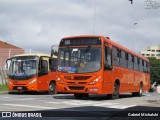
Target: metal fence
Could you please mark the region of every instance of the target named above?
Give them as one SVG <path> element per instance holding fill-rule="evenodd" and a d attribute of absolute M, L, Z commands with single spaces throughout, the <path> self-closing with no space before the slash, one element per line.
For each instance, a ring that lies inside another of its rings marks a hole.
<path fill-rule="evenodd" d="M 8 83 L 7 76 L 7 71 L 3 69 L 0 68 L 0 86 L 1 84 L 4 85 Z"/>

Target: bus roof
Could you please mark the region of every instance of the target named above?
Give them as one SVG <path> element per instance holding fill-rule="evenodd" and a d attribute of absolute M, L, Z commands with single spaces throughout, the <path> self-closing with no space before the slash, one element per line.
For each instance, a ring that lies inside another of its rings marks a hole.
<path fill-rule="evenodd" d="M 141 55 L 138 55 L 140 54 L 133 52 L 135 51 L 130 50 L 127 48 L 111 40 L 110 39 L 110 38 L 98 35 L 82 35 L 78 36 L 72 36 L 61 38 L 63 39 L 67 39 L 76 38 L 80 38 L 87 37 L 85 38 L 90 37 L 97 37 L 105 39 L 107 42 L 116 47 L 120 49 L 125 51 L 126 52 L 131 54 L 144 60 L 149 61 L 148 59 Z"/>
<path fill-rule="evenodd" d="M 72 36 L 61 38 L 63 39 L 76 38 L 91 37 L 103 37 L 105 36 L 92 35 L 81 35 L 79 36 Z"/>
<path fill-rule="evenodd" d="M 124 50 L 124 51 L 133 55 L 144 60 L 149 61 L 148 59 L 141 55 L 137 53 L 136 53 L 133 51 L 117 43 L 113 41 L 108 38 L 105 38 L 107 42 L 116 47 L 122 50 Z"/>
<path fill-rule="evenodd" d="M 40 57 L 43 56 L 50 57 L 50 55 L 46 54 L 41 54 L 37 53 L 39 54 L 21 54 L 13 56 L 14 57 L 27 56 L 36 56 Z M 53 56 L 53 58 L 57 58 L 57 56 Z"/>

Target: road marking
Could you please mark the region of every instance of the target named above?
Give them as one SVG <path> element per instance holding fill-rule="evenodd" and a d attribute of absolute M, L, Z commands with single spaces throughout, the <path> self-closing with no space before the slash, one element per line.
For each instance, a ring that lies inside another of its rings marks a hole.
<path fill-rule="evenodd" d="M 45 109 L 54 109 L 56 108 L 49 107 L 37 106 L 26 105 L 16 104 L 1 104 L 4 105 L 9 106 L 22 107 L 34 108 Z"/>
<path fill-rule="evenodd" d="M 99 102 L 87 101 L 83 102 L 85 101 L 82 102 L 73 100 L 74 101 L 65 101 L 61 102 L 57 101 L 50 102 L 46 102 L 44 103 L 54 104 L 58 105 L 56 104 L 62 104 L 60 105 L 65 104 L 67 107 L 67 105 L 70 106 L 68 105 L 77 106 L 98 106 L 108 108 L 124 109 L 131 107 L 137 106 L 135 105 L 123 105 L 119 103 L 113 103 L 109 102 L 103 103 Z"/>
<path fill-rule="evenodd" d="M 24 98 L 20 99 L 22 98 L 9 97 L 2 97 L 2 99 L 7 99 L 7 101 L 12 101 L 15 100 L 13 101 L 23 100 L 21 101 L 26 100 L 30 100 L 39 99 L 37 98 Z"/>
<path fill-rule="evenodd" d="M 127 106 L 123 106 L 122 109 L 124 109 L 137 106 L 138 105 L 131 105 Z"/>
<path fill-rule="evenodd" d="M 19 100 L 32 100 L 37 98 L 25 98 L 23 99 L 16 99 Z"/>
<path fill-rule="evenodd" d="M 2 99 L 8 99 L 13 97 L 2 97 Z"/>
<path fill-rule="evenodd" d="M 27 105 L 15 104 L 2 104 L 0 105 L 8 106 L 21 107 L 34 108 L 42 109 L 46 110 L 53 109 L 51 110 L 56 109 L 54 110 L 59 109 L 61 108 L 54 108 L 50 107 L 38 106 Z M 63 111 L 80 111 L 82 110 L 72 109 L 63 109 Z M 65 108 L 64 106 L 63 108 Z"/>

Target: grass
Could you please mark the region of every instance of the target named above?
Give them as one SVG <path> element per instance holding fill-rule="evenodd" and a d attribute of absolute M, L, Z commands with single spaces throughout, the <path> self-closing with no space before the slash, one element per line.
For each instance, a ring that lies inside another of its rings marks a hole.
<path fill-rule="evenodd" d="M 3 91 L 8 91 L 8 85 L 7 84 L 5 85 L 0 85 L 0 92 Z"/>

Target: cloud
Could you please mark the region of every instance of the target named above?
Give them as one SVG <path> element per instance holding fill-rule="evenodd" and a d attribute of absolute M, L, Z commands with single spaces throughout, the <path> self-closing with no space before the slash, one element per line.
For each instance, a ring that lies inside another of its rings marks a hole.
<path fill-rule="evenodd" d="M 96 15 L 94 14 L 95 6 L 95 0 L 22 0 L 0 0 L 0 39 L 21 47 L 25 49 L 29 48 L 50 53 L 50 48 L 52 44 L 58 45 L 61 38 L 68 36 L 76 35 L 80 35 L 93 34 L 94 16 L 95 15 L 95 34 L 100 35 L 108 36 L 115 41 L 129 48 L 134 49 L 138 51 L 145 49 L 146 46 L 151 45 L 155 45 L 159 43 L 160 35 L 158 32 L 160 28 L 157 26 L 160 24 L 159 9 L 145 9 L 145 1 L 134 0 L 134 4 L 132 6 L 129 1 L 125 0 L 96 0 Z M 134 26 L 135 21 L 138 24 Z M 134 47 L 131 43 L 135 43 Z"/>

